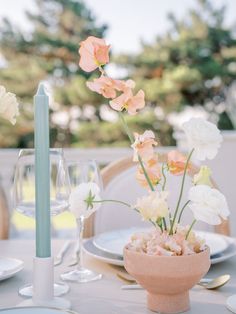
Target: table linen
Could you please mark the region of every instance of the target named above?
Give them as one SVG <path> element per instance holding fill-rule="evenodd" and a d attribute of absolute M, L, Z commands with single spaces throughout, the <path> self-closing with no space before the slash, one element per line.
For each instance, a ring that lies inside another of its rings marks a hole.
<path fill-rule="evenodd" d="M 141 290 L 129 291 L 121 289 L 122 282 L 116 277 L 116 273 L 121 268 L 101 262 L 91 257 L 84 255 L 85 266 L 103 274 L 102 280 L 82 284 L 74 283 L 69 283 L 70 287 L 70 291 L 65 297 L 71 301 L 72 305 L 72 309 L 80 314 L 149 314 L 153 313 L 146 308 L 146 298 L 145 291 Z M 227 297 L 236 293 L 236 256 L 224 262 L 212 266 L 207 276 L 214 277 L 228 273 L 231 275 L 231 280 L 227 285 L 218 290 L 214 291 L 206 290 L 202 287 L 196 286 L 190 291 L 191 309 L 185 313 L 197 314 L 201 313 L 214 314 L 229 314 L 230 312 L 225 305 Z M 18 288 L 27 283 L 32 282 L 32 276 L 33 258 L 35 250 L 35 245 L 33 240 L 0 240 L 0 256 L 18 258 L 23 260 L 25 264 L 25 268 L 15 276 L 5 281 L 0 282 L 0 308 L 15 306 L 23 300 L 18 294 Z M 63 263 L 55 268 L 55 281 L 60 281 L 60 274 L 67 270 L 72 269 L 67 266 L 73 249 L 71 248 L 70 252 L 66 255 Z M 52 240 L 52 251 L 54 255 L 60 250 L 65 240 Z"/>

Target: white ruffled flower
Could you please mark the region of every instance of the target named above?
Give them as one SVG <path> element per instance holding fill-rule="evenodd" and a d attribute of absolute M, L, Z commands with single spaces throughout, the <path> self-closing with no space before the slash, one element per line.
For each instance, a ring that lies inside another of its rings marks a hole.
<path fill-rule="evenodd" d="M 211 225 L 217 225 L 221 223 L 223 219 L 227 219 L 230 213 L 228 207 L 225 197 L 222 193 L 217 190 L 206 185 L 197 185 L 190 188 L 189 193 L 189 200 L 191 201 L 189 205 L 190 209 L 191 209 L 196 220 L 200 220 Z"/>
<path fill-rule="evenodd" d="M 76 218 L 82 217 L 87 218 L 101 206 L 101 203 L 93 203 L 93 201 L 100 201 L 101 199 L 99 194 L 100 192 L 98 185 L 92 182 L 87 182 L 89 183 L 82 183 L 80 184 L 71 192 L 69 200 L 70 207 L 70 211 L 74 214 Z"/>
<path fill-rule="evenodd" d="M 12 93 L 6 91 L 6 90 L 4 86 L 0 86 L 0 116 L 1 116 L 5 119 L 10 121 L 13 124 L 17 123 L 16 122 L 16 116 L 20 115 L 19 114 L 19 110 L 18 107 L 19 105 L 16 98 L 16 95 Z"/>
<path fill-rule="evenodd" d="M 189 149 L 194 149 L 194 154 L 195 158 L 199 160 L 212 159 L 215 157 L 222 141 L 222 136 L 218 128 L 212 123 L 203 119 L 199 118 L 193 118 L 183 124 L 183 129 L 186 135 L 189 147 Z"/>
<path fill-rule="evenodd" d="M 144 221 L 145 220 L 150 220 L 154 222 L 156 222 L 160 219 L 166 217 L 168 214 L 168 205 L 166 201 L 167 195 L 168 197 L 168 192 L 164 191 L 159 192 L 157 191 L 151 191 L 148 196 L 146 196 L 137 199 L 137 203 L 135 207 L 140 213 Z"/>

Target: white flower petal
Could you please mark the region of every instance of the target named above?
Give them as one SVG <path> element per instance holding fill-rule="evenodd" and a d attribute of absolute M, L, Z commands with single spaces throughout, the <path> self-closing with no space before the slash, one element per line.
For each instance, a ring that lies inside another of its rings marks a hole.
<path fill-rule="evenodd" d="M 213 159 L 216 155 L 222 141 L 222 137 L 219 130 L 214 124 L 200 118 L 193 118 L 183 124 L 183 130 L 185 133 L 188 143 L 189 148 L 191 151 L 194 147 L 194 155 L 197 159 L 202 161 L 206 159 Z"/>
<path fill-rule="evenodd" d="M 69 201 L 70 207 L 70 211 L 74 214 L 76 218 L 80 218 L 78 217 L 83 216 L 86 218 L 89 217 L 92 213 L 99 209 L 101 205 L 101 203 L 93 203 L 93 206 L 88 208 L 88 205 L 85 200 L 88 198 L 90 193 L 94 196 L 94 201 L 100 201 L 101 199 L 99 194 L 100 190 L 97 184 L 92 182 L 87 182 L 89 183 L 82 183 L 78 185 L 78 187 L 73 190 L 70 195 Z"/>
<path fill-rule="evenodd" d="M 216 225 L 221 223 L 221 218 L 225 219 L 229 216 L 229 212 L 227 202 L 223 194 L 216 189 L 214 189 L 207 185 L 197 185 L 190 188 L 189 193 L 189 200 L 191 201 L 189 206 L 192 211 L 194 216 L 196 220 L 200 220 L 207 223 L 212 225 Z"/>
<path fill-rule="evenodd" d="M 19 105 L 16 98 L 15 94 L 8 92 L 6 92 L 6 89 L 2 86 L 0 86 L 0 114 L 3 118 L 8 120 L 13 124 L 15 124 L 16 120 L 16 116 L 20 115 L 19 114 L 19 110 L 18 107 Z"/>

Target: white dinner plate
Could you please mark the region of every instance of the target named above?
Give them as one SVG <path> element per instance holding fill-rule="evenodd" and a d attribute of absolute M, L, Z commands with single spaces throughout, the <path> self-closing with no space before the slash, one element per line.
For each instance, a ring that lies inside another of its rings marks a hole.
<path fill-rule="evenodd" d="M 118 255 L 122 257 L 123 255 L 123 249 L 125 245 L 129 242 L 132 235 L 137 232 L 143 232 L 149 230 L 146 228 L 130 228 L 128 229 L 124 229 L 107 232 L 95 236 L 93 242 L 96 247 L 105 252 L 112 254 Z M 206 244 L 210 247 L 211 256 L 221 253 L 228 248 L 229 243 L 224 236 L 215 233 L 199 231 L 196 231 L 202 238 L 206 240 Z"/>
<path fill-rule="evenodd" d="M 0 309 L 0 313 L 3 314 L 76 314 L 76 312 L 69 310 L 60 309 L 35 306 L 37 307 L 17 307 L 2 309 Z"/>
<path fill-rule="evenodd" d="M 23 265 L 24 265 L 23 261 L 16 259 L 5 257 L 0 257 L 0 281 L 7 279 L 11 277 L 23 269 Z"/>
<path fill-rule="evenodd" d="M 83 247 L 84 251 L 90 256 L 107 263 L 110 264 L 120 266 L 124 266 L 124 264 L 123 257 L 114 255 L 103 251 L 96 247 L 93 242 L 93 238 L 84 242 Z"/>
<path fill-rule="evenodd" d="M 120 266 L 124 266 L 124 264 L 123 257 L 103 251 L 98 248 L 94 245 L 93 238 L 91 238 L 84 243 L 84 247 L 83 247 L 86 253 L 90 256 L 107 263 Z M 236 255 L 236 244 L 234 240 L 234 239 L 225 236 L 224 239 L 228 242 L 228 246 L 226 250 L 220 253 L 211 256 L 211 265 L 216 264 L 227 260 L 232 257 Z"/>

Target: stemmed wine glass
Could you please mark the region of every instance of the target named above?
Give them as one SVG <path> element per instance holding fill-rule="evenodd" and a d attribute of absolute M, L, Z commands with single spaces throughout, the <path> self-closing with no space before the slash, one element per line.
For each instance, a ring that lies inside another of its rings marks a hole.
<path fill-rule="evenodd" d="M 35 216 L 35 172 L 34 149 L 22 149 L 19 154 L 15 171 L 13 191 L 13 200 L 14 208 L 20 213 L 26 216 L 34 218 Z M 68 203 L 70 192 L 70 186 L 68 174 L 63 155 L 62 149 L 50 149 L 50 209 L 51 215 L 56 215 L 68 209 Z M 63 295 L 69 291 L 69 286 L 63 283 L 54 283 L 54 295 L 57 296 Z M 27 284 L 19 289 L 19 294 L 26 297 L 31 297 L 33 294 L 33 288 L 32 284 Z"/>
<path fill-rule="evenodd" d="M 84 267 L 82 258 L 83 256 L 82 252 L 83 246 L 83 235 L 85 219 L 89 217 L 93 213 L 97 206 L 95 206 L 91 209 L 88 209 L 86 212 L 78 210 L 78 212 L 76 215 L 76 220 L 78 233 L 77 254 L 77 268 L 71 271 L 66 272 L 61 275 L 61 279 L 68 281 L 83 283 L 101 279 L 102 275 Z M 70 181 L 71 191 L 72 192 L 80 186 L 85 183 L 95 183 L 100 191 L 100 197 L 102 190 L 102 183 L 99 170 L 97 163 L 93 160 L 88 160 L 84 161 L 69 161 L 67 162 Z"/>

